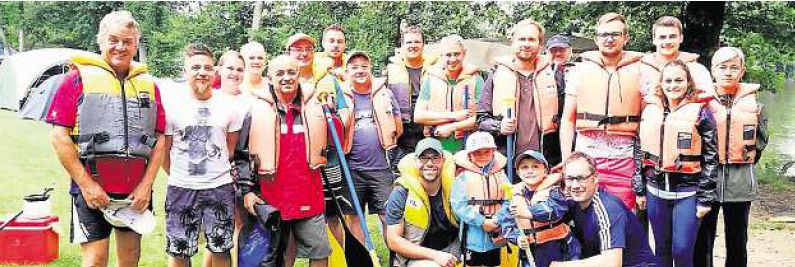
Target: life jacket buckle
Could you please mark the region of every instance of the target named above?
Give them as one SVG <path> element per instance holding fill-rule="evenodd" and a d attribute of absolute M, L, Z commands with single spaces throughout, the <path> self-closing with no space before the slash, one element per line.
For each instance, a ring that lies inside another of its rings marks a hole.
<path fill-rule="evenodd" d="M 95 133 L 92 137 L 94 143 L 102 143 L 106 142 L 110 140 L 110 136 L 109 135 L 106 131 L 101 131 L 103 132 Z"/>
<path fill-rule="evenodd" d="M 140 139 L 141 142 L 150 148 L 154 148 L 157 142 L 157 138 L 153 138 L 147 135 L 142 135 Z"/>

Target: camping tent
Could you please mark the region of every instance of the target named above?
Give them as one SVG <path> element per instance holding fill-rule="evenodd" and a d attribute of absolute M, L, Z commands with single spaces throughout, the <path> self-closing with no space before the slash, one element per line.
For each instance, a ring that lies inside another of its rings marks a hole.
<path fill-rule="evenodd" d="M 67 69 L 65 65 L 69 58 L 75 55 L 96 55 L 93 53 L 81 50 L 62 48 L 47 48 L 18 53 L 6 59 L 0 67 L 0 109 L 6 109 L 16 111 L 20 109 L 23 100 L 28 96 L 31 89 L 38 86 L 51 76 L 65 73 Z"/>
<path fill-rule="evenodd" d="M 19 110 L 19 115 L 24 119 L 28 119 L 44 121 L 47 112 L 57 90 L 65 78 L 66 74 L 58 74 L 48 78 L 38 86 L 30 89 L 25 101 L 21 106 Z"/>
<path fill-rule="evenodd" d="M 489 70 L 494 64 L 493 60 L 498 57 L 506 55 L 511 55 L 513 50 L 510 46 L 510 42 L 508 39 L 494 38 L 477 38 L 473 39 L 465 39 L 464 44 L 467 50 L 467 54 L 465 60 L 466 63 L 475 65 L 479 67 L 483 70 Z M 574 54 L 586 51 L 598 49 L 592 40 L 587 38 L 575 36 L 569 36 Z M 438 43 L 428 43 L 425 48 L 427 54 L 438 55 Z M 395 50 L 399 54 L 399 48 Z"/>

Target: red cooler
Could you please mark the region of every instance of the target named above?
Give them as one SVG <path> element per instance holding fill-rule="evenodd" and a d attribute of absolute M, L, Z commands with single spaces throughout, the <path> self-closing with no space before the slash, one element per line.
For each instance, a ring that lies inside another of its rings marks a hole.
<path fill-rule="evenodd" d="M 8 226 L 0 231 L 0 264 L 31 265 L 47 264 L 58 258 L 59 254 L 59 236 L 54 227 L 59 220 L 57 216 L 50 216 L 45 218 L 32 220 L 20 218 L 11 222 Z M 6 222 L 0 221 L 0 225 Z"/>

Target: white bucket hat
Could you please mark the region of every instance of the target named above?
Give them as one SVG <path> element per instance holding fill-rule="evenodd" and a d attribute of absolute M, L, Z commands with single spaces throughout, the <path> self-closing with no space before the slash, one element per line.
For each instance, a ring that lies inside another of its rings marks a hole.
<path fill-rule="evenodd" d="M 471 153 L 477 150 L 487 148 L 492 148 L 496 149 L 497 147 L 494 139 L 492 135 L 485 132 L 479 131 L 472 134 L 467 138 L 466 144 L 466 148 L 467 153 Z"/>
<path fill-rule="evenodd" d="M 110 204 L 105 208 L 102 209 L 105 219 L 112 225 L 118 227 L 127 227 L 140 234 L 144 235 L 152 232 L 156 225 L 156 221 L 152 212 L 148 210 L 141 212 L 135 209 L 130 206 L 132 202 L 131 200 L 111 200 Z"/>

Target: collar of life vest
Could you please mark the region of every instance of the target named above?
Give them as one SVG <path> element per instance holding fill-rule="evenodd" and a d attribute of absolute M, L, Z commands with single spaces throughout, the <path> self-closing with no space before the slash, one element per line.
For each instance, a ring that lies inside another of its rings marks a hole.
<path fill-rule="evenodd" d="M 116 74 L 114 69 L 100 56 L 95 56 L 77 55 L 70 58 L 71 62 L 75 64 L 88 65 L 99 67 L 108 71 L 112 73 L 115 77 L 119 77 Z M 131 61 L 130 65 L 126 79 L 129 79 L 138 75 L 144 74 L 148 72 L 148 68 L 146 64 Z"/>

